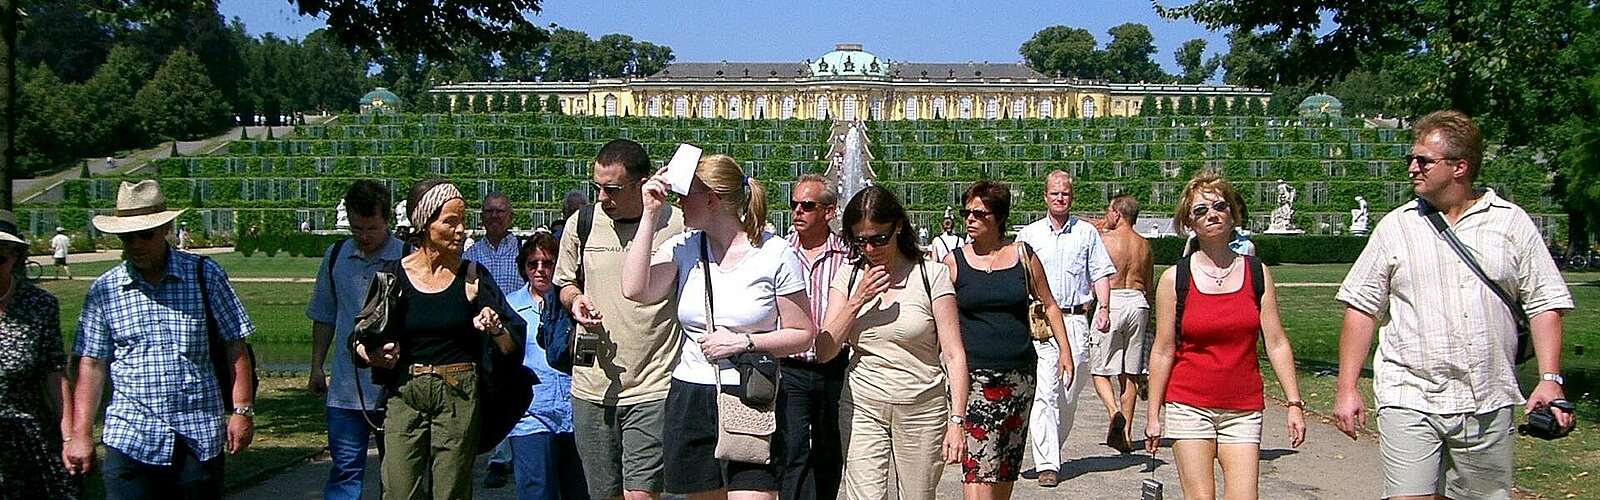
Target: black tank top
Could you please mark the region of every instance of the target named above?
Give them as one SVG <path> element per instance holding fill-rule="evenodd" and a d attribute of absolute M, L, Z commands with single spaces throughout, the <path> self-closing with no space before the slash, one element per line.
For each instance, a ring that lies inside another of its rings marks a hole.
<path fill-rule="evenodd" d="M 469 261 L 464 261 L 455 278 L 445 290 L 435 293 L 426 293 L 417 290 L 405 272 L 400 273 L 405 287 L 406 300 L 405 327 L 400 339 L 402 363 L 435 365 L 474 362 L 481 347 L 478 331 L 470 324 L 477 311 L 465 296 L 465 273 L 467 265 L 477 265 Z"/>
<path fill-rule="evenodd" d="M 957 273 L 954 286 L 962 338 L 969 368 L 1005 370 L 1031 370 L 1036 364 L 1036 358 L 1028 328 L 1027 317 L 1028 294 L 1025 283 L 1024 267 L 1021 263 L 1007 268 L 984 272 L 971 267 L 961 249 L 953 252 L 957 265 Z"/>

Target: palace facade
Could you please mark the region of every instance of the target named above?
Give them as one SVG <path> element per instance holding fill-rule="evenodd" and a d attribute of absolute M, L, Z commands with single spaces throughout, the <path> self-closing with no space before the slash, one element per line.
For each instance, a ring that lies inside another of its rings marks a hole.
<path fill-rule="evenodd" d="M 640 78 L 599 79 L 588 82 L 468 82 L 439 85 L 428 92 L 446 96 L 452 109 L 468 109 L 477 99 L 519 99 L 524 107 L 543 106 L 554 95 L 563 112 L 568 115 L 748 119 L 812 119 L 883 120 L 1056 118 L 1139 115 L 1146 95 L 1161 99 L 1197 97 L 1219 103 L 1245 99 L 1267 100 L 1270 91 L 1234 86 L 1128 83 L 1050 77 L 1019 63 L 917 63 L 881 59 L 858 44 L 840 44 L 816 60 L 781 63 L 674 63 L 654 74 Z"/>

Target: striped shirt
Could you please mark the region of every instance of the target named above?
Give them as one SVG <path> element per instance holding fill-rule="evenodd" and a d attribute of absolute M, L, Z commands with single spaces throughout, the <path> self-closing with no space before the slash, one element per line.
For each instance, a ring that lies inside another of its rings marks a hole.
<path fill-rule="evenodd" d="M 494 279 L 497 286 L 504 291 L 509 291 L 524 288 L 526 284 L 516 262 L 521 243 L 516 236 L 508 233 L 497 248 L 487 236 L 468 248 L 463 254 L 463 258 L 482 264 L 487 268 Z"/>
<path fill-rule="evenodd" d="M 103 443 L 145 464 L 171 465 L 175 438 L 181 438 L 205 461 L 223 451 L 224 431 L 223 409 L 211 361 L 204 306 L 196 277 L 199 256 L 168 249 L 166 272 L 159 283 L 151 285 L 126 263 L 109 269 L 91 284 L 85 300 L 73 349 L 75 355 L 109 361 L 112 396 L 104 418 Z M 229 341 L 243 340 L 255 331 L 248 315 L 231 287 L 223 268 L 209 260 L 205 271 L 211 311 L 221 337 Z"/>
<path fill-rule="evenodd" d="M 1400 407 L 1433 414 L 1485 413 L 1524 402 L 1515 377 L 1516 326 L 1509 308 L 1478 278 L 1431 225 L 1417 203 L 1407 203 L 1381 218 L 1367 245 L 1342 284 L 1336 300 L 1377 319 L 1379 340 L 1374 365 L 1374 386 L 1378 407 Z M 1571 295 L 1532 221 L 1523 209 L 1497 196 L 1493 191 L 1487 191 L 1453 224 L 1453 231 L 1497 285 L 1519 300 L 1530 317 L 1548 311 L 1565 311 L 1574 307 Z"/>
<path fill-rule="evenodd" d="M 805 251 L 801 246 L 797 232 L 791 231 L 788 237 L 788 241 L 802 262 L 807 294 L 810 299 L 810 311 L 813 321 L 820 327 L 827 309 L 828 303 L 829 288 L 837 271 L 846 264 L 849 254 L 849 249 L 841 237 L 830 232 L 821 252 L 814 259 L 808 258 Z M 817 359 L 814 345 L 806 351 L 789 356 L 795 359 L 811 362 Z"/>

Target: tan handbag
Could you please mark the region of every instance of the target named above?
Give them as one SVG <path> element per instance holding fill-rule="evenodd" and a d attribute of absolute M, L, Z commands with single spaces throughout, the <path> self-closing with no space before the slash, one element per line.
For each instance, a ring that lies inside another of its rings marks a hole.
<path fill-rule="evenodd" d="M 1019 250 L 1019 261 L 1022 265 L 1025 281 L 1025 285 L 1029 298 L 1027 313 L 1030 337 L 1036 341 L 1047 341 L 1054 336 L 1048 324 L 1043 304 L 1034 293 L 1031 263 L 1034 254 L 1031 249 L 1026 243 L 1019 240 L 1015 243 Z"/>
<path fill-rule="evenodd" d="M 753 407 L 745 403 L 743 399 L 723 392 L 721 378 L 722 369 L 716 363 L 712 363 L 716 373 L 716 391 L 718 434 L 714 455 L 716 459 L 756 464 L 771 464 L 772 437 L 776 430 L 776 397 L 761 407 Z M 702 269 L 705 282 L 705 312 L 707 333 L 716 331 L 709 260 L 703 234 L 700 244 Z M 781 368 L 773 379 L 773 389 L 777 388 L 781 379 Z M 750 380 L 741 380 L 746 384 Z"/>

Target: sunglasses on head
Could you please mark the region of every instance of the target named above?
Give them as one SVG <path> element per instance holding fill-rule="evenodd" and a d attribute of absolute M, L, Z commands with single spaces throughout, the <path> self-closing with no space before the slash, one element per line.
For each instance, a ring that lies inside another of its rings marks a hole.
<path fill-rule="evenodd" d="M 146 241 L 153 239 L 156 235 L 155 230 L 145 230 L 131 233 L 123 233 L 117 235 L 120 240 L 124 242 L 128 242 L 136 239 Z"/>
<path fill-rule="evenodd" d="M 791 200 L 790 205 L 792 209 L 798 209 L 805 212 L 809 212 L 814 211 L 821 207 L 832 206 L 818 201 L 809 201 Z"/>
<path fill-rule="evenodd" d="M 1225 200 L 1217 200 L 1209 205 L 1201 204 L 1197 204 L 1191 208 L 1191 214 L 1192 218 L 1197 219 L 1202 218 L 1212 211 L 1216 211 L 1222 213 L 1230 213 L 1231 205 Z"/>
<path fill-rule="evenodd" d="M 892 232 L 877 235 L 857 236 L 853 236 L 851 240 L 854 245 L 861 246 L 870 245 L 876 247 L 881 247 L 886 245 L 894 238 L 895 234 Z"/>
<path fill-rule="evenodd" d="M 988 210 L 974 209 L 964 209 L 960 209 L 960 213 L 963 218 L 973 217 L 982 218 L 987 218 L 992 216 L 994 212 Z"/>

